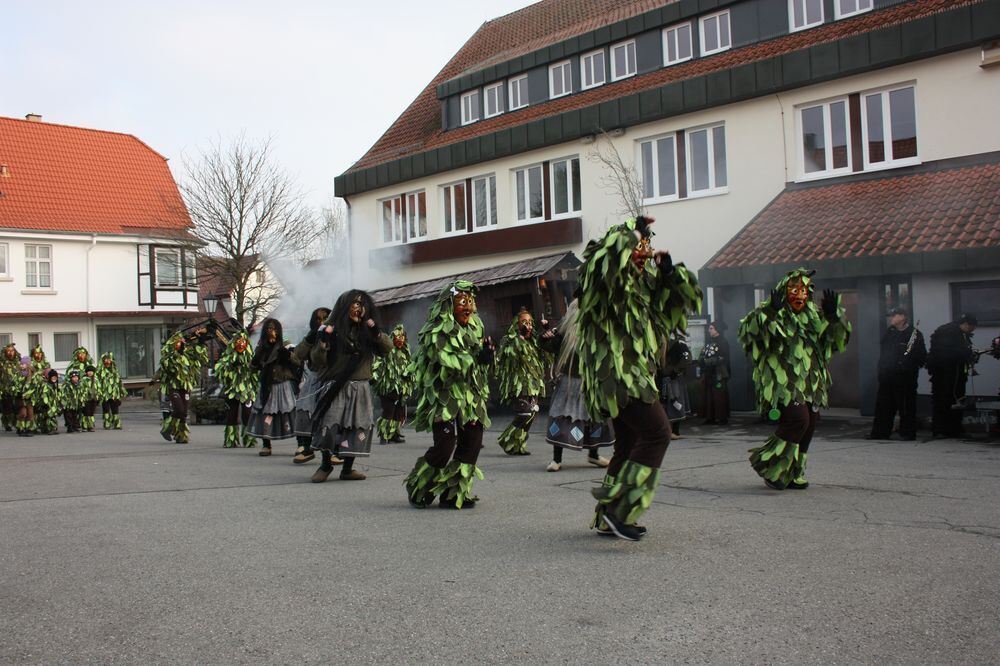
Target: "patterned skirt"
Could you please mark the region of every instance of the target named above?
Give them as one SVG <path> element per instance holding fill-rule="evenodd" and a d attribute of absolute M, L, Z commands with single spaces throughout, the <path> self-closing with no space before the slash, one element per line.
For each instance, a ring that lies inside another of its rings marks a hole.
<path fill-rule="evenodd" d="M 317 397 L 324 385 L 318 379 L 316 373 L 306 367 L 303 372 L 295 405 L 296 409 L 295 413 L 294 428 L 296 436 L 312 437 L 312 413 L 316 404 Z"/>
<path fill-rule="evenodd" d="M 374 399 L 369 380 L 356 380 L 347 382 L 336 396 L 321 421 L 313 423 L 313 448 L 336 452 L 339 457 L 358 457 L 371 455 L 371 441 L 374 429 Z M 326 384 L 316 397 L 319 402 L 332 384 Z"/>
<path fill-rule="evenodd" d="M 278 440 L 290 438 L 295 436 L 294 428 L 295 398 L 293 386 L 293 382 L 289 380 L 273 385 L 266 405 L 261 405 L 261 397 L 259 392 L 254 403 L 248 427 L 249 435 L 267 440 Z"/>

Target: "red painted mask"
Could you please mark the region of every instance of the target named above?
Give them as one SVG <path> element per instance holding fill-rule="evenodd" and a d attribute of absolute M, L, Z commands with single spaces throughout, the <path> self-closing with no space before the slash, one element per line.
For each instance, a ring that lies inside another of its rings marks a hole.
<path fill-rule="evenodd" d="M 466 292 L 460 292 L 453 297 L 453 313 L 456 320 L 461 326 L 467 326 L 472 316 L 476 311 L 475 297 L 471 294 Z"/>
<path fill-rule="evenodd" d="M 534 321 L 530 313 L 526 312 L 521 312 L 518 316 L 518 326 L 519 334 L 524 338 L 528 338 L 532 336 L 534 328 Z"/>
<path fill-rule="evenodd" d="M 85 362 L 87 358 L 87 354 L 84 352 L 80 352 L 76 354 L 76 359 L 80 362 Z"/>
<path fill-rule="evenodd" d="M 40 351 L 37 351 L 33 352 L 32 357 L 35 361 L 41 362 L 44 358 L 44 353 Z"/>
<path fill-rule="evenodd" d="M 184 341 L 180 339 L 178 339 L 174 344 L 173 346 L 174 350 L 179 352 L 183 350 L 184 345 Z"/>
<path fill-rule="evenodd" d="M 786 289 L 786 299 L 793 312 L 800 313 L 806 306 L 810 299 L 808 288 L 800 278 L 787 282 Z"/>
<path fill-rule="evenodd" d="M 643 271 L 646 263 L 653 256 L 653 252 L 651 246 L 649 238 L 641 238 L 638 244 L 632 254 L 632 263 L 641 271 Z"/>
<path fill-rule="evenodd" d="M 7 360 L 14 360 L 17 358 L 17 354 L 16 349 L 12 347 L 8 347 L 5 351 L 5 356 Z"/>
<path fill-rule="evenodd" d="M 110 368 L 113 362 L 110 358 L 106 358 L 102 360 L 103 366 L 106 368 Z"/>
<path fill-rule="evenodd" d="M 403 349 L 406 344 L 406 337 L 405 333 L 399 333 L 393 335 L 393 344 L 396 349 Z"/>
<path fill-rule="evenodd" d="M 244 353 L 248 347 L 248 343 L 246 338 L 238 338 L 234 343 L 234 348 L 237 353 Z"/>

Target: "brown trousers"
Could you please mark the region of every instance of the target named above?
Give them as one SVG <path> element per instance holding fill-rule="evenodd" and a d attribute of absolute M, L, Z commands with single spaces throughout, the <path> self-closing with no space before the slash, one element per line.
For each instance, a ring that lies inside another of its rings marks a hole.
<path fill-rule="evenodd" d="M 799 453 L 807 453 L 819 416 L 818 412 L 812 410 L 812 404 L 791 404 L 782 409 L 776 432 L 776 436 L 788 442 L 799 444 Z"/>
<path fill-rule="evenodd" d="M 425 461 L 430 465 L 437 468 L 444 468 L 452 458 L 462 463 L 475 464 L 483 446 L 482 442 L 484 429 L 482 423 L 477 422 L 458 425 L 456 421 L 436 422 L 433 426 L 433 444 L 427 451 L 424 456 Z"/>
<path fill-rule="evenodd" d="M 608 475 L 616 476 L 623 465 L 629 460 L 655 469 L 660 467 L 670 441 L 670 423 L 661 403 L 645 403 L 639 400 L 632 400 L 619 411 L 619 415 L 613 421 L 616 437 L 613 456 L 607 470 Z"/>

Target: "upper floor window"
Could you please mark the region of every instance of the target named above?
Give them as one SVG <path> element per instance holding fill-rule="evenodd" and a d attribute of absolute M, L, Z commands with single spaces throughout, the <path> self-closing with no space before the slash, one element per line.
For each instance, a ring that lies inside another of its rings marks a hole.
<path fill-rule="evenodd" d="M 501 114 L 504 110 L 503 105 L 503 82 L 486 87 L 484 91 L 485 103 L 485 117 L 488 118 Z"/>
<path fill-rule="evenodd" d="M 497 224 L 496 174 L 483 177 L 472 179 L 473 203 L 473 225 L 475 229 L 485 228 Z"/>
<path fill-rule="evenodd" d="M 464 93 L 461 97 L 461 121 L 462 125 L 470 124 L 480 119 L 480 94 L 478 90 Z"/>
<path fill-rule="evenodd" d="M 156 247 L 154 252 L 157 287 L 178 287 L 196 284 L 194 266 L 184 267 L 183 252 L 180 248 L 170 248 Z"/>
<path fill-rule="evenodd" d="M 667 66 L 691 59 L 693 55 L 691 25 L 690 23 L 686 23 L 663 30 L 663 39 L 664 65 Z"/>
<path fill-rule="evenodd" d="M 862 116 L 862 136 L 864 148 L 864 168 L 878 168 L 900 166 L 918 162 L 918 153 L 914 86 L 905 87 L 861 95 Z"/>
<path fill-rule="evenodd" d="M 529 102 L 528 79 L 527 75 L 522 75 L 509 80 L 508 108 L 512 111 L 527 106 Z"/>
<path fill-rule="evenodd" d="M 870 11 L 873 6 L 873 0 L 834 0 L 835 16 L 838 19 L 845 18 L 852 15 Z"/>
<path fill-rule="evenodd" d="M 25 269 L 26 287 L 31 288 L 52 289 L 52 245 L 44 245 L 26 244 L 24 248 L 26 265 Z"/>
<path fill-rule="evenodd" d="M 542 164 L 515 170 L 516 212 L 517 221 L 539 221 L 544 219 L 543 188 L 543 179 Z"/>
<path fill-rule="evenodd" d="M 0 243 L 0 278 L 6 278 L 10 277 L 9 254 L 9 245 L 6 243 Z"/>
<path fill-rule="evenodd" d="M 425 191 L 420 191 L 407 194 L 405 200 L 405 212 L 404 216 L 407 230 L 407 238 L 412 239 L 423 238 L 427 236 L 427 222 L 426 195 Z"/>
<path fill-rule="evenodd" d="M 578 157 L 564 159 L 552 161 L 550 165 L 551 197 L 552 218 L 581 211 L 580 161 Z"/>
<path fill-rule="evenodd" d="M 849 113 L 847 100 L 843 99 L 823 104 L 806 107 L 799 110 L 799 122 L 803 172 L 806 177 L 835 175 L 842 172 L 849 172 L 851 168 L 851 152 L 849 136 Z"/>
<path fill-rule="evenodd" d="M 0 333 L 0 347 L 5 347 L 10 344 L 13 340 L 13 333 Z"/>
<path fill-rule="evenodd" d="M 566 95 L 572 92 L 572 83 L 571 62 L 569 60 L 549 66 L 550 92 L 550 97 L 554 98 Z"/>
<path fill-rule="evenodd" d="M 691 196 L 716 193 L 727 188 L 727 162 L 724 124 L 687 131 L 687 148 L 688 188 Z"/>
<path fill-rule="evenodd" d="M 647 203 L 654 203 L 662 201 L 676 199 L 678 194 L 676 135 L 670 134 L 664 136 L 641 141 L 639 146 L 640 158 L 640 175 L 643 193 L 643 201 Z"/>
<path fill-rule="evenodd" d="M 403 238 L 402 199 L 399 195 L 380 201 L 382 236 L 382 242 L 386 244 L 402 242 Z"/>
<path fill-rule="evenodd" d="M 789 4 L 789 27 L 792 32 L 822 24 L 824 19 L 823 6 L 823 0 L 788 0 Z"/>
<path fill-rule="evenodd" d="M 726 50 L 731 47 L 730 23 L 729 10 L 700 18 L 701 55 L 708 55 Z"/>
<path fill-rule="evenodd" d="M 41 333 L 33 333 L 29 332 L 27 335 L 28 339 L 28 349 L 29 351 L 41 346 Z"/>
<path fill-rule="evenodd" d="M 467 215 L 466 184 L 464 180 L 442 188 L 443 205 L 445 233 L 464 232 L 468 230 Z"/>
<path fill-rule="evenodd" d="M 634 40 L 632 40 L 611 47 L 611 66 L 612 80 L 614 81 L 629 77 L 636 74 L 636 44 Z"/>
<path fill-rule="evenodd" d="M 581 57 L 581 74 L 582 88 L 587 89 L 601 85 L 606 82 L 606 74 L 605 53 L 602 49 L 586 54 Z"/>

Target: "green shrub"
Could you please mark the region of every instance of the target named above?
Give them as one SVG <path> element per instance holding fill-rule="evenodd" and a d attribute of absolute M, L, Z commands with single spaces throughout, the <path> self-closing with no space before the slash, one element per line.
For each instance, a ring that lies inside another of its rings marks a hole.
<path fill-rule="evenodd" d="M 217 398 L 199 398 L 191 400 L 190 407 L 191 412 L 195 417 L 197 423 L 213 423 L 217 424 L 225 421 L 227 413 L 227 406 L 224 400 Z"/>

